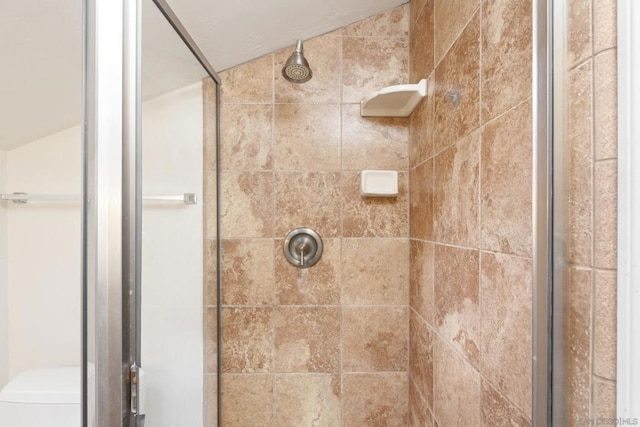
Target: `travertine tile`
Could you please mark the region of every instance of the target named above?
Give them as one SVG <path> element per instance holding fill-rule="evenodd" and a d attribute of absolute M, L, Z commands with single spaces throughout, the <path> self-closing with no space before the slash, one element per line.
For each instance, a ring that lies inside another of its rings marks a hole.
<path fill-rule="evenodd" d="M 530 415 L 525 416 L 521 411 L 512 404 L 499 392 L 487 382 L 484 378 L 481 382 L 482 397 L 481 404 L 482 426 L 485 427 L 503 426 L 522 427 L 531 427 Z"/>
<path fill-rule="evenodd" d="M 258 105 L 228 104 L 221 111 L 221 158 L 223 170 L 273 170 L 273 150 L 272 135 L 273 107 L 269 105 Z"/>
<path fill-rule="evenodd" d="M 599 419 L 612 420 L 616 421 L 616 387 L 615 383 L 602 381 L 596 379 L 594 382 L 594 419 Z"/>
<path fill-rule="evenodd" d="M 238 104 L 269 104 L 273 102 L 273 82 L 274 76 L 273 55 L 267 55 L 262 57 L 224 71 L 220 73 L 220 77 L 223 82 L 221 86 L 221 102 L 224 104 L 240 103 Z"/>
<path fill-rule="evenodd" d="M 409 54 L 408 37 L 394 38 L 346 37 L 343 40 L 343 95 L 342 102 L 347 103 L 358 103 L 367 95 L 388 86 L 400 84 L 406 84 L 409 76 Z"/>
<path fill-rule="evenodd" d="M 481 277 L 480 290 L 482 335 L 481 333 L 480 373 L 495 385 L 500 392 L 506 396 L 525 414 L 531 413 L 531 373 L 532 369 L 531 354 L 531 331 L 532 301 L 531 296 L 532 264 L 531 260 L 510 255 L 482 252 L 481 257 Z"/>
<path fill-rule="evenodd" d="M 437 244 L 434 251 L 435 275 L 434 283 L 435 315 L 435 325 L 441 337 L 463 355 L 477 370 L 480 346 L 479 267 L 479 254 L 477 250 L 472 250 L 439 245 Z M 439 421 L 445 421 L 439 417 Z"/>
<path fill-rule="evenodd" d="M 435 157 L 434 178 L 435 183 L 434 202 L 434 237 L 437 242 L 449 243 L 467 247 L 479 247 L 479 161 L 480 135 L 479 131 L 474 131 Z"/>
<path fill-rule="evenodd" d="M 383 373 L 379 374 L 343 374 L 343 426 L 364 427 L 402 426 L 408 423 L 408 379 L 406 373 Z"/>
<path fill-rule="evenodd" d="M 481 426 L 481 398 L 480 375 L 450 345 L 444 342 L 436 335 L 434 341 L 434 416 L 440 426 Z"/>
<path fill-rule="evenodd" d="M 204 379 L 204 403 L 203 420 L 205 426 L 212 426 L 216 424 L 218 411 L 217 404 L 217 374 L 205 374 Z"/>
<path fill-rule="evenodd" d="M 468 23 L 471 18 L 480 5 L 480 0 L 435 0 L 435 60 L 437 64 L 453 43 L 458 39 L 460 34 Z"/>
<path fill-rule="evenodd" d="M 421 316 L 428 322 L 433 325 L 434 313 L 434 243 L 411 239 L 410 244 L 410 306 Z"/>
<path fill-rule="evenodd" d="M 574 264 L 592 265 L 593 211 L 592 186 L 592 137 L 591 66 L 591 61 L 570 72 L 569 79 L 568 130 L 568 180 L 566 187 L 568 193 L 566 198 L 568 222 L 568 260 Z"/>
<path fill-rule="evenodd" d="M 360 172 L 344 171 L 343 176 L 343 237 L 407 237 L 409 232 L 408 203 L 408 177 L 406 172 L 398 172 L 398 197 L 363 197 L 360 193 Z"/>
<path fill-rule="evenodd" d="M 204 355 L 205 373 L 209 374 L 217 372 L 217 312 L 216 307 L 207 307 L 204 311 Z"/>
<path fill-rule="evenodd" d="M 601 377 L 616 380 L 616 375 L 617 337 L 616 333 L 617 313 L 616 273 L 612 271 L 595 270 L 595 284 L 594 288 L 595 292 L 594 335 L 594 365 L 593 369 L 595 374 Z"/>
<path fill-rule="evenodd" d="M 406 329 L 408 322 L 408 311 L 406 307 L 391 306 L 385 307 L 349 307 L 343 308 L 342 363 L 343 372 L 400 371 L 407 371 L 408 341 Z"/>
<path fill-rule="evenodd" d="M 409 177 L 410 197 L 410 204 L 409 211 L 410 221 L 409 228 L 410 226 L 409 234 L 411 238 L 429 240 L 433 240 L 433 225 L 434 221 L 433 214 L 434 183 L 433 174 L 433 160 L 427 160 L 426 162 L 411 170 Z"/>
<path fill-rule="evenodd" d="M 291 264 L 287 261 L 283 253 L 283 240 L 275 240 L 276 265 L 275 269 L 276 285 L 276 299 L 278 304 L 283 305 L 336 305 L 340 303 L 340 293 L 341 273 L 340 269 L 341 249 L 340 239 L 334 238 L 323 238 L 323 253 L 320 261 L 310 268 L 302 269 Z"/>
<path fill-rule="evenodd" d="M 239 308 L 222 308 L 222 368 L 224 373 L 250 373 L 273 372 L 273 343 L 274 339 L 273 326 L 273 308 L 260 308 L 243 307 Z"/>
<path fill-rule="evenodd" d="M 275 168 L 279 170 L 339 170 L 341 163 L 340 104 L 323 105 L 309 104 L 276 104 L 275 109 L 274 130 L 275 146 Z"/>
<path fill-rule="evenodd" d="M 304 40 L 304 55 L 309 63 L 313 73 L 312 79 L 303 84 L 292 83 L 284 79 L 281 72 L 287 60 L 295 50 L 295 45 L 290 46 L 274 54 L 275 62 L 275 103 L 330 103 L 339 104 L 341 100 L 341 72 L 342 38 L 334 35 L 328 34 L 308 40 Z"/>
<path fill-rule="evenodd" d="M 532 125 L 531 103 L 527 101 L 484 127 L 482 134 L 481 163 L 481 195 L 482 199 L 481 214 L 481 248 L 491 250 L 531 257 L 532 249 Z"/>
<path fill-rule="evenodd" d="M 203 104 L 207 105 L 207 104 L 215 106 L 217 97 L 216 90 L 216 84 L 211 77 L 207 77 L 202 80 L 203 100 Z M 210 116 L 213 117 L 215 116 Z"/>
<path fill-rule="evenodd" d="M 482 14 L 482 119 L 483 123 L 508 110 L 531 95 L 532 45 L 532 5 L 531 1 L 515 0 L 484 0 Z"/>
<path fill-rule="evenodd" d="M 216 150 L 217 128 L 218 126 L 216 112 L 217 107 L 216 98 L 216 84 L 209 76 L 203 80 L 202 91 L 203 89 L 203 152 L 204 172 L 213 171 L 216 169 L 216 165 L 217 155 Z"/>
<path fill-rule="evenodd" d="M 593 67 L 594 79 L 594 126 L 595 160 L 608 159 L 612 159 L 617 157 L 617 133 L 618 129 L 617 116 L 617 81 L 612 77 L 617 76 L 617 57 L 616 50 L 609 50 L 595 57 Z"/>
<path fill-rule="evenodd" d="M 434 0 L 429 0 L 415 22 L 411 29 L 410 46 L 410 83 L 417 83 L 420 79 L 429 77 L 434 68 Z"/>
<path fill-rule="evenodd" d="M 343 36 L 348 37 L 354 36 L 357 37 L 407 37 L 409 34 L 409 5 L 404 5 L 387 11 L 359 21 L 343 28 Z"/>
<path fill-rule="evenodd" d="M 224 374 L 222 380 L 222 425 L 232 427 L 273 427 L 273 374 Z"/>
<path fill-rule="evenodd" d="M 414 382 L 410 378 L 409 383 L 409 427 L 432 427 L 433 425 L 431 414 L 426 403 L 420 394 Z"/>
<path fill-rule="evenodd" d="M 342 303 L 358 305 L 369 304 L 407 304 L 408 300 L 409 263 L 409 247 L 407 239 L 343 239 L 342 258 L 343 285 L 342 290 Z"/>
<path fill-rule="evenodd" d="M 339 237 L 341 230 L 341 176 L 339 172 L 277 172 L 275 181 L 276 201 L 276 235 L 283 238 L 293 229 L 299 227 L 309 227 L 317 231 L 321 237 Z"/>
<path fill-rule="evenodd" d="M 594 263 L 596 267 L 613 269 L 617 268 L 617 161 L 607 161 L 595 163 L 595 194 L 594 207 L 595 211 L 594 246 Z"/>
<path fill-rule="evenodd" d="M 204 248 L 204 302 L 205 306 L 215 306 L 217 302 L 217 241 L 212 239 L 205 239 Z"/>
<path fill-rule="evenodd" d="M 617 0 L 593 0 L 593 43 L 594 55 L 606 49 L 616 47 L 617 45 Z"/>
<path fill-rule="evenodd" d="M 429 407 L 433 407 L 433 337 L 432 330 L 423 319 L 411 309 L 410 318 L 410 338 L 409 369 L 410 377 L 417 387 Z"/>
<path fill-rule="evenodd" d="M 422 13 L 424 5 L 426 4 L 428 0 L 410 0 L 409 4 L 410 6 L 410 28 L 415 22 L 421 13 Z"/>
<path fill-rule="evenodd" d="M 416 108 L 410 117 L 410 121 L 409 130 L 410 134 L 409 153 L 409 159 L 410 167 L 413 168 L 431 157 L 433 153 L 433 142 L 434 114 L 433 110 L 434 104 L 433 87 L 429 87 L 427 96 Z M 428 85 L 432 85 L 434 78 L 433 72 L 429 78 Z"/>
<path fill-rule="evenodd" d="M 342 108 L 342 166 L 344 170 L 380 169 L 385 170 L 408 170 L 408 144 L 409 140 L 408 119 L 404 118 L 360 117 L 360 106 L 356 104 L 344 104 Z"/>
<path fill-rule="evenodd" d="M 223 194 L 222 219 L 222 232 L 225 238 L 260 237 L 272 237 L 274 228 L 273 202 L 273 186 L 274 178 L 272 172 L 223 172 L 221 177 L 222 181 Z M 208 214 L 211 219 L 216 217 Z"/>
<path fill-rule="evenodd" d="M 226 305 L 272 305 L 274 300 L 274 276 L 273 272 L 274 258 L 273 244 L 271 239 L 240 239 L 236 240 L 224 239 L 222 250 L 222 302 Z"/>
<path fill-rule="evenodd" d="M 279 427 L 294 427 L 305 426 L 332 427 L 341 425 L 341 383 L 339 374 L 297 374 L 293 375 L 285 374 L 277 374 L 275 378 L 274 388 L 275 400 L 275 425 Z"/>
<path fill-rule="evenodd" d="M 574 268 L 569 268 L 567 280 L 567 313 L 566 317 L 567 325 L 567 412 L 569 419 L 588 418 L 590 413 L 591 377 L 591 368 L 590 347 L 591 337 L 590 332 L 591 294 L 591 270 Z"/>
<path fill-rule="evenodd" d="M 591 18 L 592 14 L 591 7 L 592 0 L 570 0 L 567 5 L 568 27 L 568 58 L 569 66 L 573 67 L 591 56 L 592 52 L 591 46 L 592 42 L 592 22 Z"/>
<path fill-rule="evenodd" d="M 275 357 L 276 372 L 284 373 L 289 372 L 339 372 L 340 368 L 340 307 L 284 307 L 276 308 Z"/>
<path fill-rule="evenodd" d="M 439 152 L 479 126 L 480 116 L 480 14 L 477 13 L 436 68 L 435 73 L 434 114 L 435 118 L 434 145 L 435 152 Z M 447 7 L 461 8 L 465 4 L 475 4 L 475 0 L 471 1 L 467 0 L 461 1 L 437 0 L 436 5 L 436 22 L 438 22 L 438 4 L 447 3 Z M 455 86 L 459 87 L 459 103 L 455 107 L 446 94 L 454 91 Z M 436 29 L 436 38 L 438 33 Z"/>
<path fill-rule="evenodd" d="M 210 239 L 215 239 L 218 233 L 216 217 L 217 203 L 216 171 L 206 171 L 204 174 L 204 186 L 203 191 L 204 195 L 203 199 L 205 238 Z"/>

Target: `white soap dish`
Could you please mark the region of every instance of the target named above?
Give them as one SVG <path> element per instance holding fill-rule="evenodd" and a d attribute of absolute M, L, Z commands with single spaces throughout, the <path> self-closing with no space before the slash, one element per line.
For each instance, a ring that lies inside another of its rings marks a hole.
<path fill-rule="evenodd" d="M 419 102 L 427 95 L 427 80 L 423 79 L 415 84 L 409 84 L 390 86 L 373 93 L 366 97 L 361 102 L 361 117 L 409 117 Z"/>
<path fill-rule="evenodd" d="M 363 170 L 361 173 L 361 195 L 364 197 L 397 197 L 398 193 L 398 175 L 397 171 L 387 170 Z"/>

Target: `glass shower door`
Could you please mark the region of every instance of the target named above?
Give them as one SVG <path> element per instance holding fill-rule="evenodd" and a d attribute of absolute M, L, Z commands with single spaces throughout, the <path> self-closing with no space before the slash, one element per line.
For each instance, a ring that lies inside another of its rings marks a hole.
<path fill-rule="evenodd" d="M 546 215 L 548 229 L 540 228 L 538 235 L 549 240 L 539 245 L 538 310 L 538 354 L 539 391 L 550 384 L 545 397 L 538 393 L 537 418 L 555 426 L 616 425 L 616 368 L 617 182 L 617 75 L 616 2 L 585 1 L 538 2 L 538 36 L 546 39 L 537 52 L 539 64 L 546 64 L 545 72 L 538 74 L 538 85 L 548 85 L 539 98 L 538 132 L 540 184 L 545 179 L 544 197 L 539 198 L 539 219 Z M 551 332 L 552 341 L 544 342 Z M 547 366 L 541 365 L 540 360 L 546 360 Z M 539 304 L 547 297 L 546 304 Z"/>
<path fill-rule="evenodd" d="M 142 150 L 140 169 L 142 204 L 141 231 L 141 280 L 138 307 L 139 352 L 136 357 L 144 372 L 141 394 L 146 424 L 153 427 L 203 426 L 205 364 L 204 359 L 204 219 L 203 212 L 209 196 L 215 197 L 215 192 L 204 193 L 204 157 L 205 138 L 203 117 L 205 105 L 205 85 L 213 85 L 210 79 L 205 83 L 208 74 L 152 1 L 142 1 L 142 88 L 140 124 Z"/>
<path fill-rule="evenodd" d="M 204 150 L 215 152 L 217 131 L 204 133 L 203 116 L 217 95 L 204 95 L 204 87 L 215 88 L 217 76 L 165 1 L 137 0 L 118 3 L 105 0 L 87 0 L 85 69 L 86 81 L 85 140 L 86 144 L 85 197 L 85 361 L 95 363 L 96 376 L 95 395 L 95 425 L 152 426 L 203 426 L 204 391 L 203 238 L 203 209 L 207 208 L 208 196 L 215 198 L 215 191 L 203 191 Z M 85 400 L 88 409 L 91 405 L 91 398 Z M 84 425 L 91 425 L 91 420 L 87 418 Z"/>

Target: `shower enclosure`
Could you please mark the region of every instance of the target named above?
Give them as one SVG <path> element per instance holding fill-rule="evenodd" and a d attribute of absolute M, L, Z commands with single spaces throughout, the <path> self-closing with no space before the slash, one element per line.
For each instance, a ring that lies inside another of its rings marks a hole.
<path fill-rule="evenodd" d="M 205 212 L 216 216 L 217 196 L 216 156 L 218 132 L 217 103 L 219 78 L 166 2 L 148 0 L 120 2 L 89 0 L 84 2 L 62 1 L 49 5 L 29 1 L 2 5 L 3 55 L 11 64 L 3 67 L 0 172 L 0 388 L 21 377 L 24 396 L 31 392 L 39 399 L 66 390 L 69 394 L 62 403 L 56 396 L 45 402 L 82 408 L 82 425 L 205 425 L 204 404 L 205 368 L 203 273 L 205 235 L 215 244 L 217 221 L 205 222 Z M 7 393 L 0 400 L 0 424 L 30 423 L 29 417 L 8 418 L 4 408 L 19 403 L 28 412 L 42 401 L 17 401 Z M 35 424 L 58 425 L 58 420 L 52 416 Z M 64 420 L 80 418 L 79 410 L 72 416 L 63 416 Z M 47 63 L 47 78 L 42 75 L 42 63 Z M 48 378 L 65 380 L 47 384 Z"/>
<path fill-rule="evenodd" d="M 632 15 L 634 0 L 566 2 L 533 1 L 533 93 L 523 84 L 513 94 L 490 92 L 492 73 L 479 76 L 490 59 L 521 72 L 531 56 L 498 61 L 501 46 L 479 43 L 499 28 L 530 41 L 516 18 L 493 20 L 508 2 L 478 2 L 456 34 L 433 23 L 434 1 L 414 2 L 363 22 L 304 42 L 314 74 L 304 85 L 291 85 L 281 71 L 291 54 L 291 47 L 223 72 L 225 86 L 165 0 L 84 0 L 82 9 L 72 0 L 58 11 L 34 1 L 28 13 L 41 17 L 40 28 L 60 60 L 29 62 L 29 32 L 17 32 L 21 41 L 3 55 L 25 66 L 23 88 L 31 79 L 34 92 L 50 94 L 52 99 L 29 98 L 9 85 L 2 86 L 1 137 L 17 141 L 0 152 L 0 388 L 22 371 L 68 365 L 81 367 L 82 426 L 193 426 L 302 425 L 316 421 L 331 426 L 438 422 L 445 426 L 461 412 L 479 425 L 487 398 L 526 425 L 587 425 L 619 416 L 637 417 L 637 353 L 632 337 L 637 294 L 615 275 L 633 276 L 634 223 L 633 168 L 622 157 L 637 155 L 630 143 L 617 152 L 615 82 L 617 55 L 638 67 L 627 45 L 616 39 L 615 3 L 622 18 Z M 411 119 L 362 119 L 358 103 L 370 90 L 429 76 L 430 92 Z M 363 199 L 359 192 L 359 172 L 364 169 L 398 170 L 399 190 L 397 199 Z M 291 230 L 311 237 L 323 258 L 307 269 L 304 249 L 288 255 L 281 250 Z M 533 182 L 517 170 L 521 192 L 501 186 L 512 159 L 528 158 L 533 137 Z M 441 62 L 415 57 L 415 39 L 430 46 L 434 34 L 451 38 L 449 46 L 438 46 Z M 434 82 L 460 89 L 459 108 Z M 627 202 L 616 212 L 618 169 Z M 509 381 L 510 369 L 523 373 L 533 365 L 533 376 Z M 429 133 L 424 146 L 413 146 L 412 134 Z M 488 116 L 470 125 L 460 112 Z M 637 87 L 626 81 L 621 67 L 621 83 L 637 98 Z M 62 55 L 55 45 L 75 45 L 75 53 Z M 500 150 L 519 137 L 516 154 Z M 437 81 L 438 72 L 467 83 Z M 51 61 L 50 74 L 43 79 L 41 62 Z M 615 217 L 623 224 L 617 250 Z M 623 128 L 631 130 L 630 117 L 619 116 Z M 516 220 L 502 214 L 517 205 Z M 515 193 L 530 200 L 504 201 Z M 616 291 L 622 311 L 616 320 Z M 482 114 L 484 99 L 495 103 Z M 533 305 L 528 302 L 530 282 L 534 291 Z M 530 44 L 517 47 L 529 54 Z"/>

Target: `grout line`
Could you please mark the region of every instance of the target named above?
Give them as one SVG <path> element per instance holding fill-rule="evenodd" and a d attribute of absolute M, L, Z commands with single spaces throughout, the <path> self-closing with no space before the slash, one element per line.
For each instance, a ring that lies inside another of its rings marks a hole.
<path fill-rule="evenodd" d="M 511 107 L 505 110 L 499 114 L 483 123 L 481 127 L 484 128 L 489 125 L 508 114 L 530 101 L 531 101 L 533 96 L 529 95 L 523 99 L 515 104 Z"/>
<path fill-rule="evenodd" d="M 409 396 L 410 394 L 411 385 L 413 384 L 413 387 L 417 390 L 419 399 L 421 399 L 424 404 L 425 408 L 429 409 L 429 405 L 422 391 L 417 385 L 417 384 L 413 377 L 409 374 Z M 410 398 L 409 401 L 410 403 Z"/>
<path fill-rule="evenodd" d="M 405 240 L 409 238 L 406 236 L 392 236 L 386 237 L 382 236 L 378 237 L 374 236 L 364 237 L 344 237 L 337 235 L 331 236 L 323 237 L 324 240 L 342 240 L 343 238 L 347 240 L 360 240 L 364 241 L 371 240 L 381 241 L 396 240 Z M 223 239 L 224 241 L 235 240 L 248 240 L 252 241 L 257 240 L 273 240 L 276 242 L 285 240 L 285 237 L 257 237 L 245 236 L 231 237 Z M 216 240 L 214 238 L 207 240 Z M 418 239 L 412 239 L 415 240 L 420 240 Z"/>
<path fill-rule="evenodd" d="M 617 382 L 615 379 L 606 378 L 598 375 L 597 374 L 593 374 L 593 378 L 599 382 L 609 385 L 613 385 L 615 386 Z"/>
<path fill-rule="evenodd" d="M 613 272 L 613 273 L 617 272 L 617 269 L 613 268 L 607 268 L 590 266 L 590 265 L 579 264 L 575 264 L 569 263 L 566 267 L 581 270 L 592 270 L 590 269 L 606 272 Z"/>
<path fill-rule="evenodd" d="M 407 304 L 328 304 L 314 304 L 304 305 L 282 304 L 248 305 L 242 305 L 224 304 L 221 308 L 228 309 L 265 309 L 270 308 L 275 309 L 290 309 L 313 308 L 335 308 L 339 309 L 366 308 L 407 308 Z M 206 308 L 214 308 L 214 305 L 207 305 Z"/>
<path fill-rule="evenodd" d="M 591 174 L 591 204 L 590 227 L 591 233 L 590 240 L 591 252 L 590 257 L 591 269 L 590 274 L 589 323 L 589 386 L 590 390 L 589 403 L 589 415 L 592 420 L 595 415 L 594 392 L 594 387 L 593 374 L 595 370 L 595 306 L 596 302 L 595 297 L 595 273 L 592 268 L 595 264 L 596 238 L 596 223 L 595 219 L 596 211 L 595 207 L 596 203 L 596 190 L 595 167 L 596 152 L 595 131 L 596 114 L 595 95 L 595 83 L 594 79 L 595 73 L 594 44 L 594 9 L 593 1 L 589 1 L 590 13 L 590 54 L 587 62 L 591 64 L 590 83 L 590 113 L 591 117 L 590 130 L 590 153 L 591 157 L 589 166 Z"/>
<path fill-rule="evenodd" d="M 568 69 L 569 73 L 581 68 L 586 65 L 591 61 L 592 61 L 594 57 L 592 56 L 590 56 L 586 58 L 575 64 Z"/>
<path fill-rule="evenodd" d="M 603 55 L 612 52 L 610 51 L 617 51 L 617 46 L 612 46 L 614 47 L 609 47 L 602 50 L 596 53 L 594 53 L 593 58 L 596 58 Z M 617 52 L 616 53 L 617 56 Z"/>
<path fill-rule="evenodd" d="M 340 189 L 341 198 L 340 203 L 340 235 L 338 236 L 339 242 L 338 272 L 339 276 L 339 287 L 340 291 L 339 295 L 340 313 L 339 360 L 340 370 L 338 374 L 340 383 L 340 394 L 339 398 L 340 408 L 340 424 L 344 425 L 344 383 L 343 378 L 344 366 L 344 326 L 343 291 L 344 287 L 343 256 L 344 218 L 344 206 L 345 202 L 344 191 L 344 146 L 343 142 L 344 128 L 343 118 L 345 101 L 344 103 L 344 27 L 340 34 L 340 54 L 339 63 L 340 71 L 339 75 L 340 81 Z"/>
<path fill-rule="evenodd" d="M 477 136 L 477 156 L 478 161 L 477 178 L 477 212 L 478 212 L 476 220 L 477 230 L 477 240 L 479 248 L 483 247 L 482 232 L 482 168 L 483 126 L 484 126 L 482 109 L 483 101 L 483 80 L 482 76 L 483 64 L 483 32 L 484 22 L 483 9 L 484 1 L 481 1 L 479 15 L 479 58 L 478 71 L 479 75 L 478 88 L 479 91 L 477 109 L 478 119 L 480 129 Z M 478 254 L 477 274 L 478 304 L 479 329 L 477 338 L 478 356 L 478 374 L 480 378 L 479 391 L 479 397 L 480 403 L 478 406 L 477 420 L 482 421 L 482 376 L 481 371 L 483 318 L 482 314 L 483 302 L 482 271 L 483 255 L 481 249 Z"/>
<path fill-rule="evenodd" d="M 409 27 L 410 33 L 413 26 L 416 22 L 417 23 L 420 18 L 425 11 L 427 5 L 432 1 L 435 3 L 435 0 L 426 0 L 425 1 L 413 20 L 411 20 L 411 5 L 408 7 L 410 7 L 409 14 Z"/>
<path fill-rule="evenodd" d="M 324 376 L 332 376 L 341 375 L 339 371 L 331 371 L 329 372 L 224 372 L 225 375 L 236 376 L 280 376 L 315 376 L 319 377 Z M 408 374 L 404 371 L 345 371 L 344 375 L 403 375 Z"/>
<path fill-rule="evenodd" d="M 275 375 L 277 359 L 276 343 L 277 327 L 277 306 L 278 308 L 275 266 L 276 260 L 275 251 L 276 242 L 274 237 L 272 245 L 273 249 L 272 266 L 273 300 L 273 308 L 271 314 L 272 331 L 271 360 L 272 366 L 271 375 L 271 393 L 272 415 L 272 426 L 276 427 L 277 411 Z M 272 224 L 272 229 L 274 234 L 277 227 L 277 210 L 276 203 L 277 199 L 276 190 L 276 164 L 277 160 L 276 149 L 276 87 L 275 54 L 271 54 L 272 64 L 272 103 L 271 108 L 272 112 L 271 123 L 271 139 L 272 155 L 273 161 L 271 174 L 272 182 L 272 207 L 273 211 Z"/>
<path fill-rule="evenodd" d="M 616 163 L 618 162 L 618 158 L 616 157 L 614 158 L 610 158 L 594 160 L 594 165 L 601 165 L 611 163 Z"/>
<path fill-rule="evenodd" d="M 495 391 L 499 393 L 501 397 L 509 403 L 509 405 L 516 409 L 519 414 L 523 416 L 528 420 L 531 421 L 531 417 L 530 413 L 526 411 L 518 405 L 502 390 L 490 379 L 480 372 L 479 374 L 481 381 L 484 381 L 490 385 Z"/>
<path fill-rule="evenodd" d="M 408 257 L 407 265 L 405 289 L 406 289 L 406 304 L 402 304 L 405 306 L 406 318 L 406 366 L 405 366 L 408 377 L 410 378 L 411 374 L 410 373 L 411 337 L 411 310 L 410 308 L 411 292 L 410 288 L 411 284 L 411 244 L 409 239 L 406 239 L 407 253 L 407 259 Z M 409 401 L 410 384 L 406 389 L 407 395 L 407 403 Z"/>
<path fill-rule="evenodd" d="M 436 55 L 435 46 L 436 46 L 434 33 L 434 69 L 441 64 L 442 60 L 448 55 L 452 48 L 460 38 L 462 34 L 467 28 L 476 15 L 481 9 L 482 1 L 480 1 L 480 5 L 470 14 L 470 18 L 462 25 L 460 30 L 453 39 L 453 40 L 449 46 L 447 46 L 441 57 L 436 63 L 435 60 L 435 53 Z M 434 24 L 437 20 L 435 4 L 434 4 Z M 481 19 L 481 17 L 478 18 Z"/>

